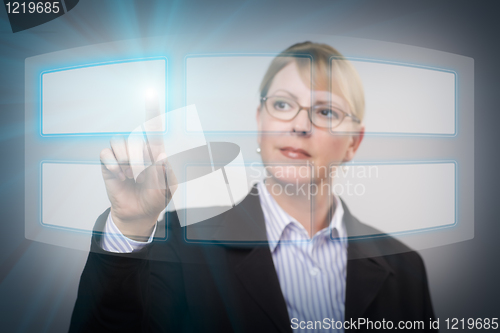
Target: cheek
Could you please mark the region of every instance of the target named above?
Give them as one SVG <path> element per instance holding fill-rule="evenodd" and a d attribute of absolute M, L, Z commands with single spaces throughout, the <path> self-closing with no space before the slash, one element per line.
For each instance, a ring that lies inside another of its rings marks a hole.
<path fill-rule="evenodd" d="M 282 121 L 276 119 L 271 117 L 267 112 L 261 111 L 260 116 L 259 127 L 259 131 L 263 133 L 270 132 L 283 132 L 289 130 L 290 130 L 290 123 Z"/>
<path fill-rule="evenodd" d="M 314 150 L 316 154 L 317 158 L 316 163 L 320 165 L 327 166 L 333 163 L 337 164 L 342 162 L 346 154 L 347 149 L 349 144 L 349 136 L 331 135 L 329 133 L 320 137 L 314 142 L 315 148 Z"/>
<path fill-rule="evenodd" d="M 286 123 L 270 118 L 266 113 L 261 113 L 259 128 L 258 140 L 261 150 L 261 154 L 263 158 L 267 156 L 268 157 L 271 150 L 275 147 L 279 145 L 280 139 L 280 132 L 283 133 L 290 131 Z"/>
<path fill-rule="evenodd" d="M 274 135 L 270 135 L 262 134 L 262 132 L 259 136 L 259 143 L 261 151 L 260 155 L 263 161 L 270 161 L 272 158 L 272 153 L 273 147 L 277 146 L 276 145 L 276 136 Z"/>
<path fill-rule="evenodd" d="M 349 139 L 348 137 L 328 134 L 329 135 L 314 143 L 316 147 L 315 151 L 316 157 L 314 160 L 315 170 L 315 175 L 320 179 L 327 179 L 331 171 L 331 167 L 337 165 L 341 164 L 344 159 L 348 145 Z"/>

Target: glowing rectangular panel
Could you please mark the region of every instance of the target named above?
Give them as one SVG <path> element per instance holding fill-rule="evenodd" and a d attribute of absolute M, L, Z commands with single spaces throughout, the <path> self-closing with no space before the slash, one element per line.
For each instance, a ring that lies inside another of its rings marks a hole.
<path fill-rule="evenodd" d="M 456 221 L 456 163 L 441 163 L 399 164 L 353 165 L 342 171 L 337 171 L 333 189 L 347 204 L 351 212 L 363 222 L 387 233 L 396 233 L 430 229 L 454 225 Z"/>
<path fill-rule="evenodd" d="M 60 227 L 80 230 L 91 231 L 95 223 L 96 217 L 103 213 L 106 209 L 110 207 L 101 173 L 101 164 L 48 163 L 43 163 L 42 168 L 41 188 L 42 200 L 42 208 L 41 221 L 44 225 Z"/>
<path fill-rule="evenodd" d="M 274 57 L 270 56 L 223 56 L 221 57 L 189 57 L 186 62 L 186 104 L 196 104 L 203 127 L 206 132 L 253 132 L 257 131 L 255 115 L 259 103 L 259 93 L 258 88 L 267 68 Z M 192 131 L 189 127 L 187 131 Z"/>
<path fill-rule="evenodd" d="M 454 72 L 438 68 L 426 68 L 408 64 L 384 63 L 367 60 L 353 60 L 352 63 L 360 76 L 365 94 L 365 114 L 366 132 L 394 135 L 442 135 L 451 136 L 456 134 L 456 76 Z M 273 56 L 250 56 L 194 56 L 186 59 L 186 104 L 196 104 L 205 131 L 224 133 L 239 132 L 257 132 L 255 115 L 259 102 L 259 86 Z"/>
<path fill-rule="evenodd" d="M 42 135 L 67 134 L 108 133 L 128 133 L 145 121 L 144 109 L 146 96 L 149 91 L 155 91 L 160 101 L 160 112 L 165 113 L 166 58 L 156 60 L 132 61 L 56 70 L 41 73 L 41 107 Z"/>
<path fill-rule="evenodd" d="M 456 114 L 455 110 L 456 92 L 454 72 L 437 69 L 432 69 L 394 64 L 351 60 L 359 75 L 363 84 L 365 93 L 365 120 L 367 132 L 388 133 L 439 135 L 455 135 L 455 122 Z"/>

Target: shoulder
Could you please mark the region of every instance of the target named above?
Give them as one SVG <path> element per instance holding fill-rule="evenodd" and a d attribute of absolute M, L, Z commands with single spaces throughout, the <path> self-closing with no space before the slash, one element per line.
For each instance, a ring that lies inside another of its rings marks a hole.
<path fill-rule="evenodd" d="M 348 233 L 348 258 L 352 260 L 364 258 L 379 258 L 387 263 L 393 271 L 418 271 L 425 272 L 425 267 L 421 256 L 413 249 L 399 240 L 388 234 L 378 229 L 368 225 L 360 221 L 352 215 L 344 204 L 345 214 L 344 219 Z"/>

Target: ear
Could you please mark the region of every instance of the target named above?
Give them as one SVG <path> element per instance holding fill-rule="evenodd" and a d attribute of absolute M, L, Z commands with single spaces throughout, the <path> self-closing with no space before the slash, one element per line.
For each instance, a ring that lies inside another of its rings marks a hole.
<path fill-rule="evenodd" d="M 343 160 L 344 163 L 347 162 L 351 161 L 354 157 L 356 152 L 360 145 L 364 137 L 365 130 L 365 126 L 364 125 L 360 125 L 359 130 L 352 133 L 349 142 L 345 156 Z"/>
<path fill-rule="evenodd" d="M 258 134 L 257 137 L 257 141 L 260 146 L 261 143 L 261 133 L 262 129 L 261 122 L 261 104 L 259 104 L 256 111 L 256 118 Z"/>

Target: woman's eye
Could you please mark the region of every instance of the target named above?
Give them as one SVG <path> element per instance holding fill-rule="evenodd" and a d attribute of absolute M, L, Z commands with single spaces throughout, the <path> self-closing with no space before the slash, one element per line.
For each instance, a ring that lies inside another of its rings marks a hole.
<path fill-rule="evenodd" d="M 290 105 L 287 102 L 283 101 L 276 101 L 274 104 L 274 108 L 277 110 L 285 111 L 290 109 Z"/>
<path fill-rule="evenodd" d="M 339 112 L 335 111 L 336 110 L 326 108 L 322 108 L 322 109 L 317 110 L 318 115 L 319 115 L 322 117 L 335 119 L 339 119 L 340 117 Z"/>

